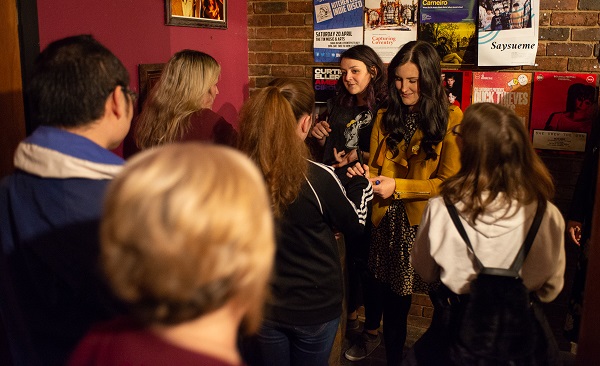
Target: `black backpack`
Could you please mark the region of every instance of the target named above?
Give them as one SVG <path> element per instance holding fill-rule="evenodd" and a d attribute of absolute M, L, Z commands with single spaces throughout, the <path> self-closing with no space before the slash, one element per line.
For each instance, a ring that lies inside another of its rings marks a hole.
<path fill-rule="evenodd" d="M 446 205 L 453 221 L 461 236 L 466 243 L 480 269 L 476 279 L 470 283 L 470 295 L 461 295 L 460 315 L 454 324 L 448 352 L 449 357 L 455 365 L 528 365 L 545 364 L 535 360 L 546 359 L 540 342 L 546 343 L 533 309 L 534 295 L 530 295 L 518 274 L 535 238 L 546 208 L 546 200 L 541 200 L 538 204 L 535 217 L 524 242 L 510 268 L 506 269 L 485 267 L 477 257 L 459 217 L 455 206 L 446 200 Z"/>

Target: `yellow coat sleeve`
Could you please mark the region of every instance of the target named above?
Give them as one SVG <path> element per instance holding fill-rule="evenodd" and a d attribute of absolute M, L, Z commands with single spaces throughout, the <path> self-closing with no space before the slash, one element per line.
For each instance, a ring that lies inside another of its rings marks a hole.
<path fill-rule="evenodd" d="M 379 111 L 371 137 L 370 155 L 371 159 L 369 164 L 371 176 L 381 175 L 396 179 L 396 188 L 393 196 L 385 200 L 378 198 L 374 199 L 373 206 L 373 224 L 378 224 L 393 199 L 402 199 L 405 204 L 410 225 L 418 225 L 428 199 L 439 194 L 440 185 L 444 180 L 458 172 L 460 165 L 460 154 L 456 142 L 456 138 L 451 131 L 453 127 L 462 121 L 462 112 L 457 106 L 450 106 L 447 131 L 443 141 L 434 148 L 439 158 L 426 160 L 425 154 L 420 147 L 423 135 L 422 131 L 417 130 L 406 148 L 403 141 L 399 147 L 400 153 L 393 158 L 385 145 L 385 136 L 381 127 L 381 122 L 384 111 Z"/>

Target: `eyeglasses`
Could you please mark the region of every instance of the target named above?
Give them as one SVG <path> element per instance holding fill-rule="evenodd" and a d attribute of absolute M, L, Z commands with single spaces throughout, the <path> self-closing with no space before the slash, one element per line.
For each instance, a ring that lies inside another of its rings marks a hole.
<path fill-rule="evenodd" d="M 123 93 L 127 94 L 131 98 L 132 102 L 135 102 L 138 98 L 138 94 L 131 90 L 127 87 L 125 86 L 121 86 Z"/>
<path fill-rule="evenodd" d="M 451 130 L 454 136 L 461 136 L 461 124 L 457 124 L 459 125 L 455 125 Z"/>
<path fill-rule="evenodd" d="M 138 98 L 138 94 L 131 90 L 126 86 L 125 86 L 118 84 L 113 89 L 109 90 L 107 95 L 108 95 L 112 94 L 115 90 L 115 88 L 120 86 L 122 90 L 123 94 L 128 95 L 132 102 L 133 104 Z"/>

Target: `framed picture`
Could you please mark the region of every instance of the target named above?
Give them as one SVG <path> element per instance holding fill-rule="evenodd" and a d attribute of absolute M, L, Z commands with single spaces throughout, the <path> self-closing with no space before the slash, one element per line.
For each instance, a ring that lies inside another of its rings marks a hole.
<path fill-rule="evenodd" d="M 166 12 L 166 24 L 169 25 L 179 26 L 198 27 L 227 29 L 227 4 L 228 0 L 165 0 Z"/>
<path fill-rule="evenodd" d="M 153 86 L 157 83 L 161 75 L 163 69 L 165 65 L 164 63 L 159 63 L 157 64 L 141 64 L 138 66 L 139 80 L 139 100 L 138 107 L 140 112 L 141 112 L 144 102 Z"/>

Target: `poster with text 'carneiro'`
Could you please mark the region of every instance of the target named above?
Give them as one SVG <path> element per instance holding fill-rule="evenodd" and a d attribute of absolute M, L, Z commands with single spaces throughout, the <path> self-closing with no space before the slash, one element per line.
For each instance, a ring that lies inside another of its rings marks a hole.
<path fill-rule="evenodd" d="M 345 50 L 356 45 L 363 44 L 363 0 L 314 0 L 314 62 L 338 62 L 341 53 Z"/>
<path fill-rule="evenodd" d="M 595 114 L 598 108 L 597 83 L 597 74 L 553 72 L 535 72 L 534 77 L 534 93 L 532 103 L 532 117 L 530 127 L 534 148 L 541 149 L 583 152 L 588 138 L 591 132 Z"/>
<path fill-rule="evenodd" d="M 535 61 L 538 44 L 539 18 L 539 0 L 481 0 L 478 10 L 478 25 L 479 29 L 478 42 L 478 66 L 506 66 L 535 65 Z"/>
<path fill-rule="evenodd" d="M 532 86 L 532 73 L 524 72 L 473 72 L 473 80 L 472 103 L 485 102 L 500 104 L 505 106 L 513 110 L 521 120 L 527 129 L 529 125 Z"/>
<path fill-rule="evenodd" d="M 406 43 L 417 39 L 418 11 L 418 4 L 417 0 L 365 0 L 364 17 L 364 44 L 373 48 L 385 63 L 389 63 L 401 47 Z"/>
<path fill-rule="evenodd" d="M 443 65 L 474 65 L 477 59 L 476 54 L 477 49 L 476 44 L 477 36 L 476 29 L 476 7 L 475 0 L 420 0 L 420 21 L 418 38 L 431 43 L 439 54 Z"/>

